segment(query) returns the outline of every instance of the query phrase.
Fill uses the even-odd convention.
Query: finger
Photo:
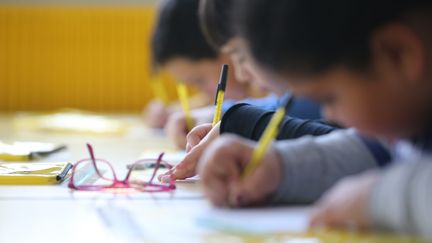
[[[183,166],[183,169],[181,165],[182,164],[179,164],[163,174],[162,174],[158,177],[160,181],[164,183],[168,183],[171,181],[179,179],[184,179],[183,176],[187,176],[187,167]]]
[[[315,209],[311,215],[310,221],[309,223],[309,227],[313,228],[317,228],[321,227],[326,226],[332,221],[331,217],[332,217],[331,213],[329,212],[328,208],[324,207],[319,207]]]
[[[197,165],[199,160],[202,155],[203,152],[207,146],[206,144],[201,144],[196,146],[185,156],[185,157],[176,167],[175,175],[177,179],[183,179],[196,175],[197,171]]]
[[[237,183],[233,184],[231,191],[231,195],[233,206],[240,207],[249,206],[262,203],[268,196],[270,194],[266,184],[268,180],[271,176],[260,173],[262,171],[257,171],[248,177],[242,180],[238,180]]]
[[[217,174],[214,176],[207,176],[206,179],[202,179],[202,185],[204,192],[207,197],[215,206],[224,207],[228,206],[229,204],[228,191],[229,193],[229,183],[227,183],[227,178],[225,175]]]
[[[228,205],[229,203],[228,191],[232,181],[238,180],[240,173],[240,166],[238,166],[240,154],[234,142],[226,139],[220,139],[214,143],[211,144],[199,161],[198,169],[204,190],[211,198],[209,198],[212,202],[216,202],[219,205]]]
[[[201,139],[197,134],[190,132],[186,137],[186,152],[188,152],[194,147],[198,145],[201,140]]]
[[[175,180],[181,180],[189,178],[195,175],[197,173],[193,170],[187,170],[175,169],[172,173],[168,174],[161,175],[160,177],[160,181],[164,183],[168,183]]]
[[[248,162],[253,148],[243,139],[233,135],[224,135],[217,139],[212,143],[209,144],[198,162],[198,172],[201,171],[202,175],[226,177],[230,179],[239,178],[244,167]]]
[[[239,156],[238,146],[235,142],[229,141],[222,137],[213,143],[208,146],[199,160],[198,165],[198,171],[204,179],[208,176],[231,177],[239,174],[239,166],[237,165],[239,162],[238,158]]]
[[[166,172],[160,175],[157,176],[158,180],[162,182],[162,177],[167,175],[171,175],[173,173],[174,169],[175,168],[172,168],[170,169]]]
[[[226,184],[219,180],[215,180],[213,181],[209,181],[205,184],[207,185],[204,190],[204,194],[213,205],[217,207],[227,207],[228,205],[228,189]],[[211,190],[206,189],[211,187]]]
[[[202,142],[208,142],[212,141],[218,137],[220,136],[220,121],[216,126],[212,127],[209,123],[208,129],[209,127],[209,131],[208,131],[206,136],[204,138],[203,136]]]
[[[178,167],[180,168],[177,168],[173,171],[172,176],[171,178],[176,180],[180,180],[188,178],[194,176],[196,173],[195,169],[190,167],[186,167],[184,168]]]
[[[203,146],[197,146],[185,156],[185,158],[177,165],[164,174],[160,176],[162,182],[168,182],[172,180],[185,179],[193,176],[196,175],[196,169],[198,161],[201,155],[204,148]]]
[[[175,180],[174,175],[171,173],[172,174],[160,175],[159,180],[163,183],[169,183]]]
[[[186,138],[187,142],[186,149],[188,151],[199,144],[203,139],[210,132],[212,128],[211,124],[204,124],[194,128],[188,133]]]
[[[185,150],[187,153],[190,152],[190,151],[193,147],[191,144],[187,143],[186,142],[186,146]]]
[[[201,139],[201,135],[200,132],[199,127],[194,127],[187,135],[187,142],[191,144],[191,145],[195,145],[198,144]]]
[[[344,210],[340,208],[330,204],[322,204],[317,206],[317,207],[313,212],[311,216],[310,223],[310,227],[339,227],[337,228],[344,227],[352,227],[354,226],[352,222],[349,218],[350,217],[345,217],[344,218],[343,213],[339,212]]]
[[[233,185],[231,192],[231,196],[236,199],[238,206],[249,206],[263,203],[270,195],[276,191],[282,178],[280,159],[279,155],[275,149],[271,147],[262,160],[264,161],[248,176],[239,180],[237,184]],[[243,161],[248,162],[243,165],[242,169],[247,166],[246,164],[250,162],[253,148],[252,145],[247,145],[244,149],[244,151],[239,150],[239,153],[243,154]]]

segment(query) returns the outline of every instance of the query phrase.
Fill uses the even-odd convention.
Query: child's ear
[[[372,37],[371,46],[374,63],[379,68],[384,68],[385,71],[391,72],[393,77],[398,77],[398,80],[406,82],[415,83],[421,79],[426,65],[425,54],[425,48],[420,38],[413,29],[406,25],[400,24],[388,24],[375,31]]]

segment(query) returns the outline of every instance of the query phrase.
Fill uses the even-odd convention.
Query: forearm
[[[340,179],[347,176],[359,173],[378,166],[377,161],[369,150],[355,132],[354,130],[341,130],[325,136],[315,137],[310,136],[291,141],[285,141],[277,142],[275,146],[282,159],[282,180],[277,191],[271,200],[276,203],[311,203],[315,201],[328,189],[332,186]]]
[[[252,140],[258,140],[269,122],[274,112],[272,111],[261,109],[257,107],[246,104],[237,104],[228,110],[224,115],[221,124],[221,133],[233,133]],[[286,116],[282,122],[280,131],[277,140],[298,138],[307,135],[312,135],[317,136],[327,134],[338,129],[332,126],[319,121],[307,120],[299,119]]]

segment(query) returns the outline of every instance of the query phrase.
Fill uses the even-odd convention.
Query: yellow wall
[[[123,111],[140,110],[153,95],[149,82],[149,38],[154,18],[154,8],[150,5],[136,6],[36,6],[32,7],[18,6],[0,6],[0,111],[35,110],[48,110],[66,107],[105,111]],[[171,97],[176,94],[171,88],[169,92]],[[173,82],[169,81],[166,86],[170,87]]]

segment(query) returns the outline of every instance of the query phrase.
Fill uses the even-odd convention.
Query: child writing
[[[167,0],[162,3],[158,22],[156,26],[152,41],[154,62],[157,67],[165,69],[177,79],[195,87],[203,93],[212,101],[215,94],[221,63],[233,64],[227,53],[213,50],[204,38],[203,33],[199,28],[198,13],[199,0]],[[266,93],[267,89],[251,79],[257,79],[243,71],[239,65],[230,65],[230,69],[227,88],[227,99],[224,105],[224,112],[238,100],[254,104],[267,109],[276,109],[279,102],[277,97],[273,95],[262,99],[244,99],[254,94],[251,87],[258,86]],[[184,114],[179,110],[179,106],[171,107],[166,107],[158,102],[153,102],[148,107],[147,120],[156,127],[163,126],[167,132],[168,136],[181,148],[185,147],[187,128]],[[297,101],[290,115],[302,118],[311,119],[320,118],[319,107],[311,102]],[[196,125],[211,121],[214,110],[213,106],[193,110],[192,115]]]
[[[186,0],[182,1],[172,0],[167,0],[161,2],[158,18],[152,38],[152,57],[154,66],[158,69],[164,69],[170,73],[175,79],[186,83],[195,87],[204,94],[204,99],[199,102],[195,99],[190,104],[192,108],[204,107],[210,105],[213,97],[215,93],[215,89],[219,75],[220,66],[228,61],[216,52],[207,44],[199,28],[197,11],[198,9],[198,0]],[[184,147],[184,138],[186,135],[186,120],[179,105],[166,106],[155,100],[148,105],[146,115],[146,119],[150,126],[155,127],[165,127],[168,134],[177,145]],[[238,82],[232,81],[228,87],[227,94],[227,98],[238,99],[242,99],[248,96],[247,91],[248,87]],[[212,109],[207,110],[205,109],[192,111],[193,120],[197,124],[211,120]],[[229,77],[231,81],[234,77]]]
[[[213,203],[220,206],[243,206],[273,202],[312,202],[317,200],[326,190],[339,181],[338,185],[321,199],[311,222],[316,225],[377,227],[432,236],[432,224],[430,220],[432,198],[428,190],[432,182],[430,127],[432,96],[432,35],[429,27],[432,22],[432,5],[430,1],[401,0],[323,1],[281,0],[277,1],[255,0],[239,0],[237,8],[240,16],[238,21],[242,35],[246,39],[247,47],[265,77],[289,88],[297,95],[311,97],[323,105],[325,116],[344,125],[354,127],[364,134],[382,139],[394,148],[394,160],[400,161],[385,169],[375,169],[371,172],[342,180],[343,174],[339,167],[352,167],[352,161],[341,163],[323,160],[316,151],[322,151],[323,143],[306,138],[301,141],[287,141],[275,143],[265,156],[262,164],[248,179],[240,180],[239,176],[249,160],[255,144],[237,137],[223,136],[209,146],[200,160],[199,169],[205,192]],[[297,152],[307,152],[311,154],[308,160],[296,161]],[[303,143],[309,150],[299,150],[299,143]],[[351,149],[343,145],[340,149]],[[353,153],[352,160],[357,159]]]

